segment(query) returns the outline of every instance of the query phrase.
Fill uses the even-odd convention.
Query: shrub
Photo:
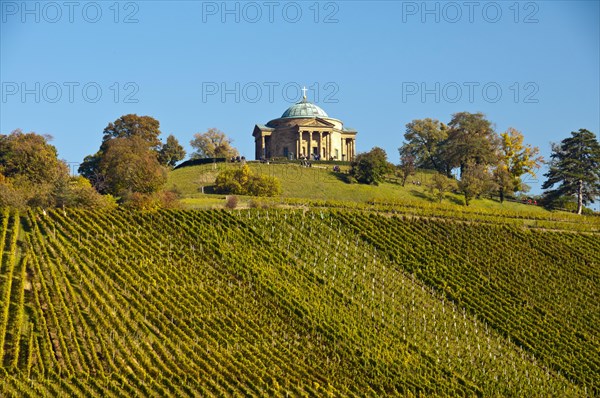
[[[238,205],[238,197],[235,195],[230,195],[226,197],[225,207],[229,209],[235,209]]]
[[[359,183],[376,185],[383,180],[383,176],[393,170],[393,166],[387,161],[387,154],[382,148],[374,147],[370,152],[358,154],[351,165],[350,175],[356,179]]]
[[[217,177],[215,181],[215,190],[217,193],[237,195],[268,196],[276,196],[281,194],[281,185],[278,179],[274,177],[257,175],[253,173],[246,163],[237,169],[230,169],[222,171]]]
[[[152,211],[160,209],[168,209],[179,208],[178,196],[176,192],[170,191],[162,191],[164,192],[150,193],[143,193],[135,192],[123,198],[123,206],[128,208],[140,210]]]

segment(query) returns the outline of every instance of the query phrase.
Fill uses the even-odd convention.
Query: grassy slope
[[[383,183],[378,186],[372,186],[360,184],[349,184],[343,181],[343,176],[331,171],[331,166],[317,165],[311,168],[301,167],[294,164],[272,164],[268,165],[250,162],[250,167],[257,173],[276,177],[281,181],[283,190],[282,198],[298,198],[322,200],[366,202],[375,199],[387,201],[391,200],[413,202],[428,204],[432,202],[425,186],[432,174],[425,172],[420,172],[415,176],[410,177],[405,187],[392,183]],[[185,203],[191,207],[204,207],[223,202],[223,195],[201,195],[200,186],[210,187],[219,171],[225,168],[238,166],[229,164],[217,164],[190,167],[174,170],[169,175],[167,187],[172,188],[176,187],[183,195]],[[471,207],[484,209],[525,210],[530,213],[548,214],[543,208],[507,202],[501,204],[495,201],[485,200],[474,200]],[[444,203],[462,208],[464,202],[460,195],[448,194]],[[421,181],[421,186],[413,184],[413,181]]]
[[[428,396],[585,396],[598,391],[598,293],[599,240],[587,235],[538,231],[534,238],[517,227],[410,220],[354,211],[300,210],[272,210],[133,213],[50,212],[47,217],[35,213],[21,220],[25,234],[18,245],[4,244],[5,250],[18,252],[27,262],[16,262],[13,275],[26,275],[27,283],[14,277],[8,323],[20,332],[8,335],[2,367],[8,375],[0,386],[0,395],[41,396],[124,396],[264,395],[371,396],[424,394]],[[520,253],[534,256],[521,267]],[[550,260],[548,272],[539,266]],[[501,241],[511,250],[498,250]],[[495,257],[485,255],[492,246]],[[448,262],[448,251],[457,253]]]

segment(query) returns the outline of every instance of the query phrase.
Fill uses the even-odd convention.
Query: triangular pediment
[[[298,126],[307,127],[329,127],[333,128],[334,124],[326,120],[319,118],[313,118],[315,119],[304,120],[300,123],[298,123]]]

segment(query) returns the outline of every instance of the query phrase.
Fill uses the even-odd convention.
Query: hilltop
[[[256,173],[276,177],[280,180],[282,187],[282,196],[274,198],[241,197],[239,207],[243,208],[252,207],[329,207],[362,209],[407,214],[426,217],[455,218],[473,221],[480,221],[484,220],[503,223],[516,223],[529,227],[592,231],[600,231],[600,218],[591,216],[577,216],[570,213],[558,211],[549,211],[540,206],[531,204],[507,201],[501,203],[497,200],[484,198],[474,200],[469,207],[464,206],[464,200],[461,195],[448,193],[442,204],[433,199],[427,187],[433,173],[429,171],[419,171],[408,179],[404,188],[395,178],[388,179],[377,186],[346,182],[348,166],[341,166],[341,172],[333,172],[333,165],[326,163],[317,163],[310,167],[302,167],[296,163],[278,164],[267,164],[249,161],[250,168]],[[210,164],[179,168],[171,171],[168,177],[167,189],[174,189],[180,193],[182,206],[191,209],[222,209],[226,200],[226,195],[213,194],[212,187],[217,174],[226,168],[239,167],[239,164],[223,163]]]
[[[421,170],[407,180],[406,186],[402,188],[397,178],[390,178],[376,186],[347,182],[347,173],[349,166],[340,166],[340,172],[333,172],[333,164],[315,162],[312,167],[304,167],[296,163],[268,164],[256,162],[248,162],[251,169],[258,174],[273,176],[280,180],[283,188],[282,198],[335,201],[344,201],[365,203],[371,201],[403,201],[428,205],[434,201],[427,192],[427,184],[433,175],[433,171]],[[186,198],[185,203],[192,207],[203,207],[203,202],[207,202],[218,197],[211,195],[211,188],[218,173],[222,170],[229,168],[240,167],[235,163],[216,163],[179,168],[171,171],[168,177],[167,188],[171,189],[175,188]],[[499,202],[488,200],[474,201],[474,208],[520,209],[531,211],[533,206],[523,206],[518,203],[505,202],[501,206]],[[463,207],[464,201],[461,195],[449,194],[444,204],[452,204]],[[541,213],[545,213],[544,209],[538,208]],[[204,186],[205,195],[201,193]]]

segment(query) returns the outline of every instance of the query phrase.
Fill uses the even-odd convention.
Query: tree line
[[[435,174],[429,183],[428,188],[435,198],[442,202],[448,192],[454,191],[464,195],[464,203],[468,206],[473,199],[495,192],[503,202],[507,196],[513,196],[520,192],[528,192],[530,188],[523,180],[523,176],[536,177],[537,170],[545,163],[538,148],[525,143],[523,134],[512,127],[498,135],[491,122],[481,113],[460,112],[453,115],[448,125],[433,118],[416,119],[406,125],[403,144],[399,147],[400,163],[396,168],[388,162],[385,151],[377,147],[366,153],[358,154],[352,164],[350,175],[352,179],[362,183],[375,184],[383,180],[384,176],[395,172],[404,187],[408,178],[418,169],[435,170]],[[594,134],[585,129],[580,129],[558,144],[552,144],[552,153],[546,180],[542,188],[546,190],[542,198],[545,206],[562,206],[575,199],[577,213],[581,214],[584,206],[593,202],[600,194],[600,146]]]
[[[173,167],[186,156],[186,152],[172,133],[162,142],[159,121],[150,116],[127,114],[108,124],[102,133],[102,141],[97,152],[85,157],[78,170],[80,176],[70,176],[66,162],[59,160],[56,148],[50,144],[51,137],[17,130],[7,135],[0,135],[0,206],[25,207],[80,207],[111,208],[118,204],[146,208],[175,206],[178,193],[165,190],[168,169]],[[460,112],[453,115],[448,124],[429,118],[413,120],[406,125],[403,145],[399,148],[400,164],[395,167],[388,162],[385,150],[376,147],[369,152],[358,154],[352,163],[349,178],[359,183],[376,184],[391,173],[396,173],[403,185],[418,168],[436,171],[427,188],[437,200],[442,201],[448,192],[461,193],[467,207],[473,199],[495,191],[501,200],[529,190],[522,177],[526,175],[534,176],[544,161],[538,148],[525,143],[523,133],[513,128],[498,134],[483,113]],[[552,147],[543,200],[545,205],[563,207],[573,204],[578,215],[600,195],[600,145],[595,135],[586,129],[580,129]],[[248,167],[218,175],[215,188],[217,192],[269,196],[280,194],[281,188],[279,181],[252,175]],[[219,157],[231,159],[239,156],[230,139],[220,130],[212,128],[206,132],[195,134],[189,144],[195,149],[190,159]]]
[[[120,204],[142,208],[175,206],[177,193],[164,190],[167,179],[167,171],[185,158],[186,152],[175,137],[170,133],[162,143],[159,121],[152,117],[127,114],[108,124],[102,133],[102,142],[97,152],[84,158],[78,169],[79,176],[71,176],[66,162],[59,159],[57,149],[51,144],[52,136],[16,130],[9,134],[0,136],[0,205],[19,208],[32,207],[75,207],[112,208]],[[196,133],[190,143],[195,150],[190,158],[219,157],[237,157],[238,153],[224,133],[216,129],[210,129],[205,133]]]

